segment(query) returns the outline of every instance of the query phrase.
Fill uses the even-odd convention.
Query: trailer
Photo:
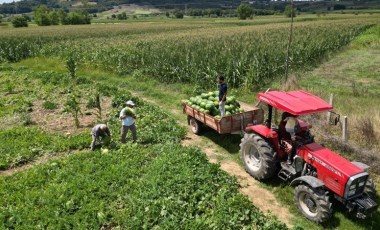
[[[228,134],[226,133],[235,134],[242,134],[244,131],[246,126],[254,124],[259,124],[263,123],[264,117],[264,112],[262,109],[242,103],[240,103],[245,111],[243,112],[227,116],[224,116],[219,119],[198,110],[191,106],[187,104],[183,100],[182,104],[183,108],[183,113],[188,115],[188,123],[190,126],[192,132],[198,135],[203,130],[201,129],[205,126],[209,127],[214,130],[220,134]]]

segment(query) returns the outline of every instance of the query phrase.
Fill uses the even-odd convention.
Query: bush
[[[12,23],[15,28],[22,27],[28,27],[28,23],[26,18],[22,16],[17,16],[19,17],[15,17],[12,19]]]
[[[184,14],[181,12],[179,11],[175,13],[175,17],[179,19],[180,19],[184,18]]]

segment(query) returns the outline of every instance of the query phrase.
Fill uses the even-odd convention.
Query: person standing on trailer
[[[223,76],[221,75],[220,74],[218,78],[219,80],[219,105],[220,115],[223,116],[225,115],[225,107],[227,92],[227,85]]]

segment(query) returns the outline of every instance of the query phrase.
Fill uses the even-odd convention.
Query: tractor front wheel
[[[317,223],[322,223],[328,220],[331,216],[332,212],[331,203],[329,200],[329,196],[326,195],[324,190],[316,189],[300,184],[295,189],[295,203],[297,204],[298,208],[306,218]]]
[[[198,135],[201,133],[202,129],[202,123],[195,119],[196,118],[190,117],[189,118],[189,123],[191,131],[195,134]]]
[[[240,150],[241,158],[244,163],[244,166],[246,170],[250,175],[259,180],[265,180],[271,178],[275,173],[277,169],[278,163],[275,157],[274,151],[270,144],[264,139],[260,136],[255,134],[245,134],[240,145]]]

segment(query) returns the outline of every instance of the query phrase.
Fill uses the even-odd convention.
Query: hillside
[[[114,0],[108,1],[104,0],[92,1],[86,1],[89,3],[82,4],[82,1],[72,1],[50,0],[24,0],[19,2],[0,5],[0,14],[5,14],[26,13],[31,12],[33,7],[40,6],[38,5],[44,4],[51,8],[60,8],[68,10],[84,8],[93,13],[100,12],[111,9],[115,6],[126,4],[151,5],[156,6],[162,8],[183,8],[185,7],[202,8],[226,7],[231,8],[231,1],[215,0],[201,1],[203,0],[171,0],[167,1],[159,0]],[[239,1],[237,1],[233,4],[235,8]],[[96,4],[90,4],[94,2]]]
[[[127,4],[150,5],[159,8],[171,9],[200,8],[222,8],[228,9],[235,8],[242,2],[249,2],[246,1],[206,0],[208,1],[199,0],[96,0],[90,1],[86,0],[82,1],[46,0],[22,0],[22,1],[4,4],[0,5],[0,14],[10,14],[27,13],[32,12],[32,8],[42,4],[46,5],[50,8],[69,10],[85,9],[91,13],[96,13],[108,10],[120,5]],[[311,1],[295,2],[299,11],[304,12],[329,11],[335,10],[354,9],[352,10],[367,9],[380,9],[379,1],[375,0],[351,1],[341,0],[343,1]],[[250,3],[254,8],[263,9],[269,9],[278,11],[282,11],[287,3],[280,1],[275,1],[257,0]]]

